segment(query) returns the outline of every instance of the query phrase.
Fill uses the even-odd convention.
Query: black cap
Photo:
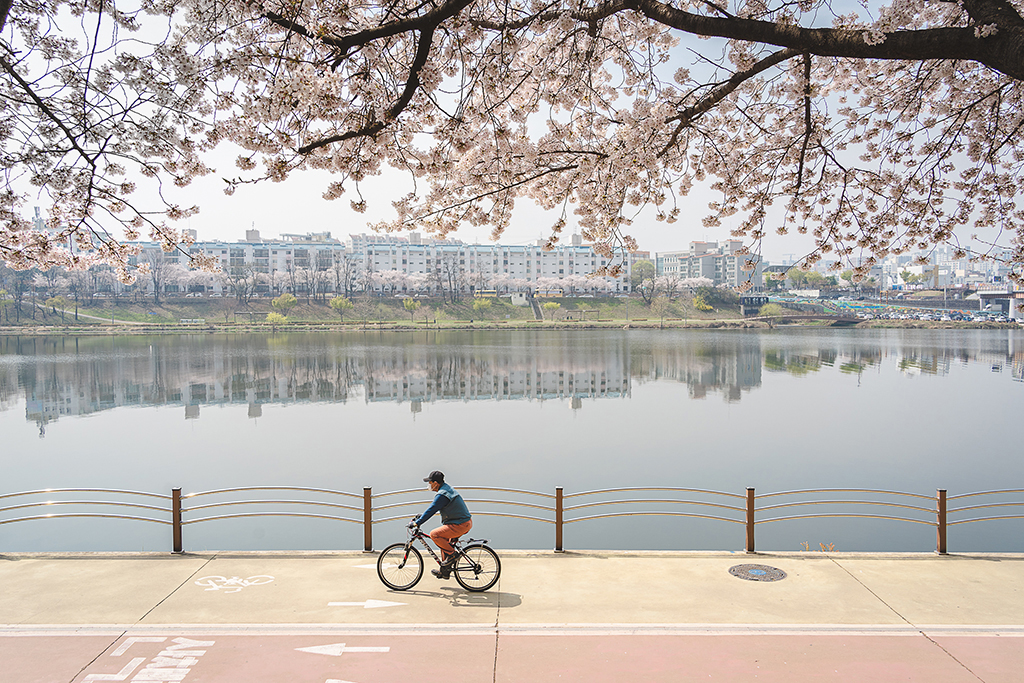
[[[427,478],[422,479],[425,482],[431,482],[444,483],[444,473],[435,470],[430,473]]]

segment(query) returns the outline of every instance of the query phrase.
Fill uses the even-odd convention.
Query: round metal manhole
[[[787,574],[783,570],[765,565],[753,564],[743,564],[734,566],[729,569],[729,574],[745,580],[767,582],[779,581],[786,578]]]

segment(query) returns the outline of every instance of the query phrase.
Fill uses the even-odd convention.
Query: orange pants
[[[451,545],[450,540],[456,539],[470,531],[472,527],[472,519],[464,523],[452,525],[443,525],[434,529],[430,533],[430,537],[434,542],[442,551],[442,561],[446,559],[453,549]]]

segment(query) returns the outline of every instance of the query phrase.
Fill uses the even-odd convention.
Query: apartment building
[[[188,258],[176,252],[164,253],[156,243],[142,243],[143,253],[136,259],[168,272],[138,284],[151,293],[157,286],[162,292],[231,293],[232,278],[243,272],[256,278],[255,292],[261,294],[354,291],[437,293],[440,288],[468,293],[480,290],[521,291],[560,288],[569,293],[628,293],[633,256],[627,258],[618,277],[593,275],[600,269],[613,264],[575,236],[572,243],[544,252],[542,240],[534,245],[468,245],[458,241],[426,238],[415,232],[407,236],[354,234],[343,242],[324,233],[302,235],[286,234],[275,240],[263,239],[258,230],[248,230],[244,242],[196,241],[189,251],[215,257],[221,266],[220,275],[185,270]]]
[[[721,244],[717,242],[697,241],[691,242],[688,250],[671,252],[657,252],[656,257],[656,266],[658,275],[673,276],[683,279],[690,278],[708,278],[717,286],[738,287],[749,280],[753,285],[753,291],[763,291],[762,264],[758,257],[738,253],[743,246],[743,242],[738,240],[730,240]],[[752,259],[756,261],[754,269],[750,271],[744,270],[745,261]]]

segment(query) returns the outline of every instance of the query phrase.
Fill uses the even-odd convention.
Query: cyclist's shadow
[[[425,590],[387,591],[396,595],[417,595],[421,596],[447,599],[453,607],[512,608],[520,605],[522,601],[522,595],[504,592],[472,592],[463,590],[459,588],[444,586],[435,591]]]

